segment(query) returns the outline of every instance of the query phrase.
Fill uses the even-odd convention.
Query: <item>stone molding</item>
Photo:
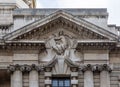
[[[45,80],[45,85],[51,85],[52,83],[52,81],[50,80]]]
[[[78,80],[71,80],[71,84],[74,85],[78,85]]]
[[[59,23],[61,22],[61,23],[71,27],[76,27],[78,26],[84,28],[84,27],[87,28],[82,30],[87,30],[86,33],[86,35],[88,35],[87,32],[90,31],[92,32],[94,30],[93,34],[95,31],[95,37],[96,35],[100,37],[108,39],[107,38],[114,40],[112,39],[117,39],[118,36],[108,31],[107,31],[104,29],[100,27],[96,26],[93,24],[86,21],[85,20],[76,18],[70,14],[67,13],[61,10],[58,10],[60,11],[56,11],[55,13],[49,15],[44,18],[34,22],[32,24],[28,24],[28,25],[22,28],[17,30],[18,31],[12,32],[11,33],[4,36],[4,39],[12,40],[14,39],[21,38],[22,34],[24,37],[23,33],[24,34],[26,33],[27,35],[29,31],[30,33],[33,32],[31,31],[36,32],[36,30],[40,30],[42,29],[42,25],[43,27],[45,24],[45,29],[43,28],[43,30],[48,30],[46,29],[46,25],[49,23],[50,24],[54,21],[57,20],[59,20],[53,24],[55,25]],[[52,25],[49,25],[49,27],[47,27],[49,30]],[[75,30],[79,30],[79,28],[78,29],[74,29],[71,31]],[[72,22],[72,26],[71,24]],[[80,30],[79,32],[81,32]],[[31,36],[33,35],[29,35]],[[60,22],[59,21],[60,19]]]

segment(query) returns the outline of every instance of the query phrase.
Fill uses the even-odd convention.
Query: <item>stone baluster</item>
[[[38,75],[37,66],[33,64],[31,67],[31,71],[29,73],[29,87],[39,87],[39,82]]]
[[[86,67],[85,65],[83,70],[84,72],[84,87],[94,87],[93,72],[93,70],[92,65],[88,64]]]
[[[107,64],[103,64],[105,65],[101,66],[100,79],[100,87],[110,87],[110,74],[109,74],[111,70],[111,69]]]

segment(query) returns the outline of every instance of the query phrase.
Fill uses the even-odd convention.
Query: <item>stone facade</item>
[[[9,6],[8,5],[4,7],[1,4],[0,13],[0,70],[0,87],[52,87],[53,82],[53,78],[69,78],[71,87],[120,87],[120,46],[120,27],[113,25],[107,25],[108,14],[106,9],[15,9],[13,5]]]

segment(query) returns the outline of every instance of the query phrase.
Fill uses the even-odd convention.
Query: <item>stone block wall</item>
[[[118,80],[120,73],[120,72],[113,71],[110,75],[110,83],[111,87],[119,87],[119,78]]]
[[[79,72],[78,75],[78,87],[84,87],[84,76],[83,72]]]
[[[94,81],[94,87],[100,87],[100,73],[94,73],[94,77],[93,75]]]
[[[44,71],[43,71],[39,73],[39,86],[41,87],[45,87],[45,78]]]
[[[23,73],[23,87],[29,87],[29,73],[25,72],[27,73]]]

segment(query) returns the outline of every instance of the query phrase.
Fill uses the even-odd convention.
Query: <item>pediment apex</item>
[[[91,31],[104,37],[109,39],[110,40],[116,40],[117,38],[118,37],[114,34],[108,31],[107,30],[97,26],[81,18],[78,18],[70,14],[69,14],[62,10],[59,10],[49,15],[42,19],[40,19],[23,27],[6,35],[3,37],[5,41],[6,40],[14,40],[16,38],[29,32],[32,32],[33,30],[37,31],[35,30],[42,29],[40,27],[48,24],[51,23],[56,20],[59,21],[59,20],[63,22],[64,21],[66,21],[68,23],[73,23],[77,26],[80,26],[85,28],[89,31]],[[71,27],[73,27],[72,25]]]

